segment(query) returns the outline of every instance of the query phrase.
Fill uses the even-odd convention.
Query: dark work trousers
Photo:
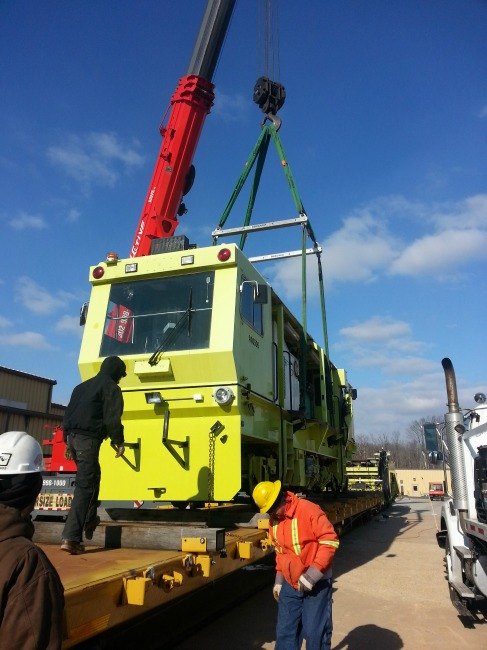
[[[101,475],[101,471],[98,458],[101,441],[86,435],[71,433],[68,437],[68,446],[72,454],[77,466],[74,495],[62,535],[62,539],[67,540],[81,542],[83,537],[83,530],[87,523],[93,520],[97,516],[98,498]]]
[[[330,650],[332,633],[332,590],[331,579],[321,579],[310,592],[300,592],[284,581],[280,592],[278,604],[278,616],[276,632],[276,650],[300,650],[303,639],[306,639],[306,650]]]

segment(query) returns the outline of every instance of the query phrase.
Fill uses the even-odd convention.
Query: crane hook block
[[[277,111],[283,106],[286,96],[286,92],[283,85],[266,77],[260,77],[257,81],[254,87],[253,98],[254,102],[257,103],[261,110],[266,114],[276,115]]]

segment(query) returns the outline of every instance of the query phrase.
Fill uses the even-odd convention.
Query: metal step
[[[466,560],[468,559],[469,560],[473,558],[472,551],[467,547],[463,545],[458,545],[453,547],[457,554],[462,558]]]
[[[475,595],[471,589],[463,583],[459,581],[452,580],[450,584],[453,589],[461,596],[459,597],[465,598],[474,599]]]

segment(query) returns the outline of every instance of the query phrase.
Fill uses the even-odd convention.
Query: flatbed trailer
[[[225,535],[225,553],[200,556],[195,561],[193,574],[189,575],[185,570],[184,561],[187,553],[172,550],[130,549],[125,548],[107,549],[95,546],[89,547],[84,555],[70,556],[60,550],[59,546],[41,545],[59,573],[65,589],[65,626],[63,648],[69,648],[147,613],[151,610],[165,606],[175,599],[203,587],[210,580],[214,581],[264,557],[271,552],[269,548],[263,549],[259,543],[268,535],[265,531],[254,529],[230,531]],[[239,556],[239,545],[250,551],[248,558]]]
[[[273,550],[268,537],[268,516],[256,513],[241,505],[224,505],[193,510],[162,509],[155,511],[161,521],[102,521],[83,555],[68,555],[60,549],[62,523],[36,521],[34,541],[41,546],[58,571],[65,589],[65,623],[63,649],[82,646],[88,641],[102,636],[106,639],[101,647],[110,647],[110,637],[119,635],[124,628],[137,626],[137,621],[170,608],[176,601],[213,584],[215,588],[233,573],[237,588],[241,577],[236,573],[246,567],[271,559]],[[386,505],[380,493],[355,494],[349,493],[336,498],[328,494],[315,499],[325,511],[339,534],[379,512]],[[170,544],[175,548],[160,548]]]

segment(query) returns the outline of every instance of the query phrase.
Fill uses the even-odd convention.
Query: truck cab
[[[429,498],[432,500],[439,500],[443,501],[445,496],[444,484],[441,482],[429,482]]]

